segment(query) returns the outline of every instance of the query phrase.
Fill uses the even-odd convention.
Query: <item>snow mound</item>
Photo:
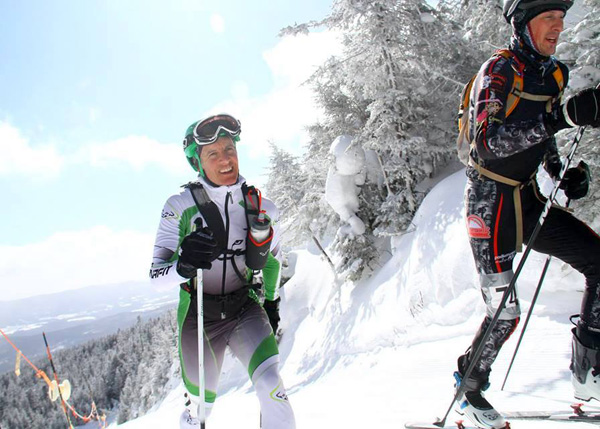
[[[293,255],[295,274],[283,289],[281,326],[284,332],[280,345],[282,374],[300,428],[396,428],[411,420],[434,420],[445,413],[453,396],[453,377],[457,358],[468,346],[485,313],[465,228],[463,210],[464,169],[440,182],[424,200],[414,219],[414,229],[394,241],[392,257],[368,280],[353,284],[337,280],[317,249],[312,247],[295,251]],[[487,396],[498,409],[509,411],[536,410],[567,410],[573,400],[570,382],[570,326],[567,316],[578,311],[583,287],[583,277],[559,261],[553,261],[505,391],[499,391],[519,332],[508,341],[495,364]],[[225,362],[218,399],[208,424],[213,428],[258,428],[259,407],[244,369],[229,355]],[[175,427],[180,412],[182,389],[180,385],[152,414],[120,426],[128,429]],[[523,311],[527,310],[546,256],[532,252],[518,283]],[[519,421],[517,427],[527,429],[556,429],[564,427],[560,422]],[[573,429],[590,427],[585,423],[570,423]],[[459,416],[451,412],[448,422],[456,421]]]

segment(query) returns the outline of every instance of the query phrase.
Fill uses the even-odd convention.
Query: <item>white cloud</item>
[[[274,89],[267,94],[253,98],[241,98],[238,91],[234,100],[225,101],[212,109],[211,113],[228,112],[239,117],[242,122],[242,134],[241,145],[247,147],[247,153],[252,159],[263,158],[269,155],[268,140],[275,141],[279,146],[296,153],[300,153],[302,146],[309,140],[304,128],[316,122],[321,113],[314,100],[314,95],[310,86],[304,84],[307,80],[327,58],[342,51],[338,36],[332,32],[321,32],[304,35],[283,37],[277,45],[263,54],[274,78]]]
[[[218,14],[214,13],[210,16],[210,26],[213,31],[218,34],[224,33],[225,29],[225,22],[222,16]]]
[[[243,100],[249,98],[249,88],[246,82],[241,80],[237,80],[232,83],[230,90],[232,97],[236,100]]]
[[[89,107],[89,112],[88,116],[89,118],[89,122],[92,124],[96,123],[101,114],[100,108],[92,107],[90,109]]]
[[[27,138],[18,129],[7,122],[0,121],[0,175],[9,175],[20,174],[36,179],[42,179],[55,178],[60,174],[64,167],[70,164],[87,164],[99,168],[110,168],[116,164],[123,163],[130,165],[135,171],[140,171],[150,164],[176,175],[188,170],[189,166],[183,156],[180,143],[162,143],[145,136],[130,136],[107,142],[94,142],[81,146],[77,152],[71,154],[59,153],[54,145],[47,144],[32,146]],[[90,109],[90,121],[94,121],[100,113],[97,109]]]
[[[89,162],[92,166],[104,168],[110,167],[116,163],[125,163],[133,167],[136,171],[140,171],[148,165],[152,164],[174,174],[179,174],[183,171],[187,171],[189,167],[182,153],[181,145],[173,143],[162,143],[144,136],[131,136],[103,143],[90,144],[84,147],[74,156],[75,162],[84,163]]]
[[[87,286],[146,280],[150,266],[152,247],[155,235],[142,233],[135,231],[116,231],[104,226],[97,226],[87,230],[56,233],[40,243],[18,246],[0,246],[0,274],[2,272],[3,300],[13,300],[41,294],[46,294],[81,288]]]
[[[25,136],[23,136],[19,130],[7,122],[0,121],[0,175],[21,174],[29,176],[33,178],[45,178],[57,176],[64,165],[65,160],[61,155],[57,153],[56,148],[50,144],[37,145],[33,146]],[[40,140],[44,141],[44,136],[40,135]]]
[[[309,78],[324,61],[332,55],[340,52],[341,46],[339,38],[335,32],[329,31],[314,32],[307,35],[289,36],[282,38],[278,44],[273,48],[265,52],[263,56],[270,68],[276,80],[276,84],[293,85],[299,85]]]
[[[272,91],[260,96],[252,98],[245,82],[236,80],[231,87],[231,98],[214,107],[211,113],[228,112],[242,119],[243,129],[241,147],[242,153],[251,160],[266,159],[269,154],[268,142],[273,141],[282,147],[295,153],[300,153],[308,138],[305,127],[317,121],[320,113],[314,101],[314,95],[309,85],[303,85],[325,59],[341,50],[339,39],[333,32],[321,32],[282,38],[277,45],[262,54],[272,73],[274,84]],[[177,175],[189,169],[179,143],[162,143],[145,136],[130,136],[107,142],[91,142],[82,146],[74,154],[61,154],[51,145],[33,147],[18,129],[5,122],[0,122],[0,174],[22,173],[45,177],[58,175],[66,164],[87,164],[97,168],[109,168],[120,163],[129,165],[137,172],[151,165]],[[211,25],[215,32],[224,31],[224,21],[220,15],[212,14]],[[89,120],[92,124],[102,113],[97,109],[92,107],[89,111]]]

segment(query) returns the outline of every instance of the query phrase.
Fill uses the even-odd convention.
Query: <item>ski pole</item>
[[[507,380],[510,373],[524,335],[530,319],[532,315],[534,307],[536,303],[551,260],[553,256],[549,255],[547,257],[534,294],[532,300],[530,307],[522,328],[519,338],[512,357],[502,385],[500,390],[503,391]],[[564,207],[568,207],[570,203],[570,199],[568,199]]]
[[[206,419],[205,394],[204,360],[203,327],[203,278],[202,269],[198,269],[196,279],[195,277],[197,304],[197,328],[198,332],[197,336],[198,348],[198,375],[199,381],[198,385],[199,389],[199,401],[197,411],[199,421],[202,429],[205,429]],[[201,217],[198,217],[195,221],[196,229],[201,229],[203,226]]]
[[[468,366],[462,378],[463,380],[468,379],[481,355],[487,341],[491,335],[492,331],[498,320],[502,311],[504,308],[508,299],[512,294],[515,288],[516,281],[525,263],[534,243],[549,212],[556,195],[559,190],[559,186],[565,173],[568,168],[582,137],[586,127],[582,126],[578,130],[572,144],[568,155],[559,175],[559,179],[546,202],[536,225],[527,243],[527,246],[508,286],[504,292],[500,303],[496,312],[480,341],[471,358]],[[443,418],[433,424],[442,428],[452,409],[454,403],[464,391],[465,383],[460,383],[457,388],[456,392]]]

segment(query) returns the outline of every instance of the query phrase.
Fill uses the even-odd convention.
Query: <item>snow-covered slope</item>
[[[462,219],[462,195],[465,179],[462,170],[439,183],[428,195],[415,218],[414,229],[394,242],[394,255],[369,280],[353,286],[337,280],[316,249],[299,250],[290,255],[295,274],[285,287],[281,326],[285,330],[280,347],[283,377],[296,415],[298,428],[401,428],[406,420],[432,419],[445,413],[453,394],[453,373],[456,359],[468,346],[483,317],[484,309]],[[559,261],[553,260],[542,292],[504,392],[500,388],[520,330],[509,340],[494,367],[488,398],[501,410],[567,410],[573,400],[570,382],[570,326],[568,315],[578,312],[583,286],[583,278]],[[229,357],[222,374],[220,395],[208,424],[209,428],[259,428],[259,409],[245,370]],[[180,384],[158,408],[146,416],[119,426],[128,429],[177,427],[183,391]],[[527,310],[546,256],[532,253],[518,284],[523,311]],[[564,423],[514,421],[512,427],[532,429],[564,427]],[[572,428],[592,427],[590,423],[571,423]],[[449,422],[459,417],[452,412]]]

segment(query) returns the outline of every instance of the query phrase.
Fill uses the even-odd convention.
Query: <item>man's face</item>
[[[232,185],[236,183],[239,175],[238,160],[236,148],[234,143],[230,137],[219,137],[215,143],[203,146],[200,155],[201,165],[205,173],[207,178],[215,184],[220,186],[227,185]]]
[[[552,55],[555,53],[560,33],[564,30],[564,12],[560,10],[551,10],[542,13],[534,17],[528,24],[532,38],[536,48],[541,55],[548,56]]]

